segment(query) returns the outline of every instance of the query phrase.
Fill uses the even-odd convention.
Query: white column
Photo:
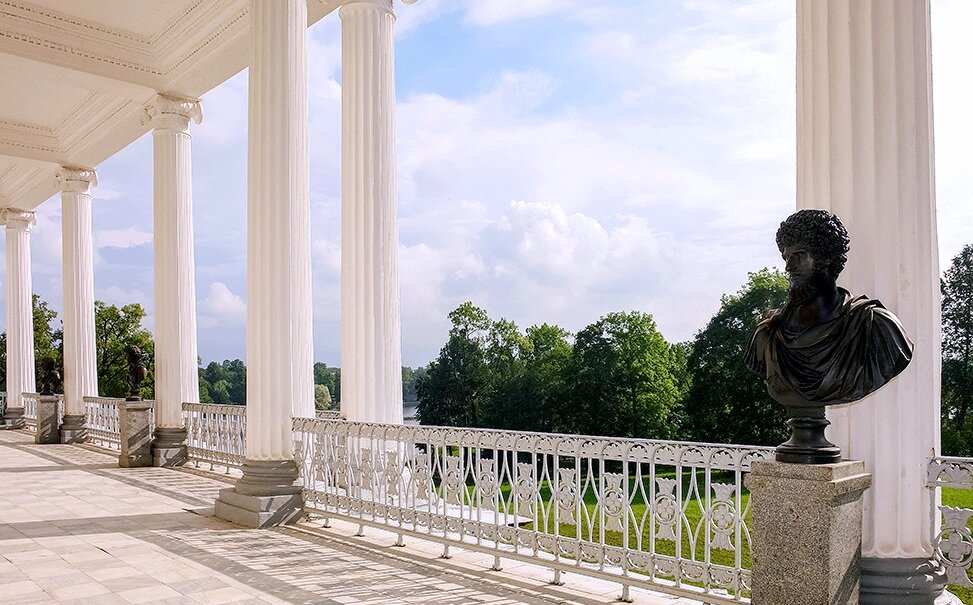
[[[190,121],[201,122],[202,112],[199,100],[157,95],[145,108],[145,120],[153,125],[154,159],[154,224],[155,406],[156,437],[154,461],[159,465],[181,462],[184,458],[183,445],[185,436],[181,412],[181,402],[199,402],[197,359],[196,304],[195,283]]]
[[[82,397],[98,395],[94,318],[92,226],[91,221],[91,186],[96,184],[96,173],[93,169],[64,167],[57,173],[57,181],[61,190],[62,212],[62,253],[64,298],[63,325],[65,425],[79,431],[85,411]],[[70,438],[62,435],[62,441]]]
[[[30,244],[30,230],[36,221],[34,213],[10,208],[0,209],[0,220],[6,227],[7,312],[7,409],[21,410],[22,416],[23,403],[22,392],[35,392],[35,347],[34,340]]]
[[[927,458],[938,452],[940,439],[940,302],[934,186],[929,13],[929,0],[798,0],[797,29],[798,208],[825,208],[838,214],[850,232],[851,242],[848,264],[838,281],[852,292],[878,298],[897,315],[915,344],[915,358],[901,375],[876,394],[856,404],[829,409],[830,436],[848,458],[864,460],[875,480],[865,495],[863,557],[887,559],[928,559],[932,552],[931,492],[924,487]]]
[[[341,412],[349,420],[401,424],[403,420],[401,366],[394,105],[395,101],[393,35],[394,14],[391,0],[353,0],[344,4],[339,11],[342,24],[342,232],[341,305],[342,330],[341,351]]]
[[[285,0],[270,2],[251,0],[252,49],[249,79],[248,253],[247,384],[248,460],[292,460],[290,419],[292,412],[313,415],[313,387],[311,355],[310,259],[308,213],[306,54],[306,8],[304,0]]]

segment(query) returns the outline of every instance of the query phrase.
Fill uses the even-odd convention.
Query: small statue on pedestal
[[[140,386],[147,376],[147,371],[143,354],[139,347],[133,345],[129,345],[125,348],[129,369],[128,378],[130,393],[127,400],[132,401],[136,401],[140,400]]]
[[[848,291],[836,285],[836,280],[845,264],[850,241],[846,230],[837,216],[824,210],[801,210],[791,215],[780,225],[776,238],[790,281],[789,301],[779,310],[758,325],[745,354],[746,365],[765,381],[770,396],[787,408],[792,435],[789,441],[776,448],[776,460],[783,462],[822,464],[838,462],[841,457],[840,449],[825,439],[825,406],[854,402],[879,389],[905,369],[911,361],[913,346],[898,319],[878,301],[864,296],[853,297]]]

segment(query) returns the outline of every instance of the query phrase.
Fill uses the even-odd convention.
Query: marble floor
[[[444,561],[440,545],[414,538],[403,547],[394,547],[394,535],[376,529],[355,537],[357,526],[335,522],[329,529],[311,521],[294,527],[263,530],[248,530],[211,517],[217,491],[228,485],[229,478],[193,469],[121,469],[112,453],[83,446],[35,445],[31,435],[16,431],[0,431],[0,604],[64,603],[93,605],[203,603],[401,604],[460,605],[479,603],[510,604],[569,604],[590,605],[616,603],[619,585],[565,573],[563,586],[550,586],[551,571],[532,564],[505,562],[503,571],[490,571],[493,557],[452,548],[453,557]],[[691,605],[697,602],[633,588],[631,596],[640,605]]]

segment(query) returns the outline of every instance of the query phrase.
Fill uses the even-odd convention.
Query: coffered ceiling
[[[249,56],[249,0],[0,0],[0,205],[32,209],[55,193],[54,174],[60,165],[95,166],[149,130],[142,122],[142,107],[157,92],[196,98],[246,67]],[[307,0],[309,26],[337,8],[339,0]]]

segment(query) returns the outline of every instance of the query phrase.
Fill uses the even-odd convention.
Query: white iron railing
[[[772,458],[772,448],[454,428],[390,425],[298,418],[293,422],[296,454],[305,488],[305,507],[310,512],[443,542],[447,553],[450,543],[494,554],[497,569],[501,557],[531,561],[552,567],[557,582],[563,569],[621,582],[625,599],[630,585],[639,585],[716,604],[747,602],[750,578],[749,498],[742,481],[753,460]]]
[[[187,458],[198,467],[201,462],[209,464],[211,471],[215,465],[225,466],[227,473],[232,468],[238,468],[242,465],[245,454],[246,426],[246,406],[238,405],[195,403],[182,403],[183,418],[187,431]]]
[[[322,410],[316,411],[316,418],[320,419],[331,420],[341,420],[340,410],[335,410]]]
[[[124,398],[120,398],[85,396],[83,399],[85,407],[87,434],[87,440],[103,447],[120,450],[120,428],[119,405],[124,403]]]
[[[36,432],[39,399],[40,394],[31,392],[25,392],[21,394],[24,408],[24,413],[23,417],[24,423],[24,429],[30,432]]]
[[[935,556],[946,567],[948,584],[966,587],[973,587],[973,581],[970,576],[973,559],[973,521],[973,509],[955,507],[940,505],[933,515],[941,515],[941,528],[935,540]],[[965,490],[973,490],[973,458],[945,457],[937,457],[930,460],[928,470],[927,485],[931,488],[949,488]],[[934,507],[937,499],[933,497]]]

